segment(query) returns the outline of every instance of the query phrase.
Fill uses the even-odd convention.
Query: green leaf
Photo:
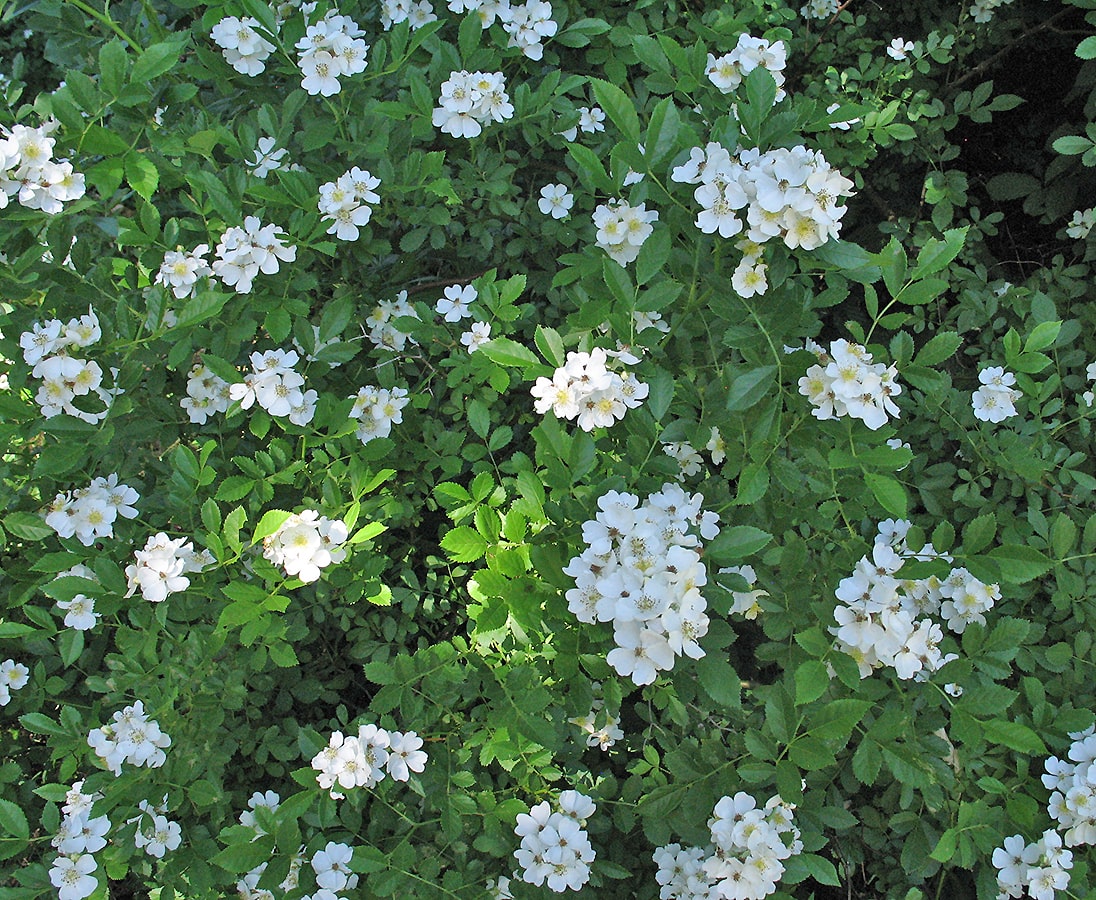
[[[955,332],[942,332],[937,334],[922,347],[915,359],[915,365],[932,366],[940,364],[950,358],[958,349],[962,342],[960,335]]]
[[[245,873],[256,867],[261,863],[269,861],[274,849],[274,837],[270,835],[264,835],[251,842],[238,843],[230,846],[211,857],[209,861],[231,873],[238,874]]]
[[[657,170],[675,154],[681,129],[680,118],[677,108],[671,97],[666,97],[656,105],[651,114],[644,141],[644,155],[649,167],[653,170]]]
[[[1069,135],[1058,138],[1054,141],[1052,146],[1055,151],[1063,155],[1081,155],[1094,146],[1093,141],[1087,138],[1073,135]]]
[[[707,553],[722,564],[734,563],[758,552],[772,541],[772,535],[754,526],[740,525],[723,529],[719,535],[707,545]]]
[[[66,627],[60,634],[57,639],[60,656],[64,665],[68,666],[72,665],[78,660],[84,649],[84,632]]]
[[[253,535],[253,543],[259,543],[265,538],[273,534],[282,527],[293,513],[289,511],[273,509],[265,512],[256,526]]]
[[[698,679],[703,689],[717,704],[736,709],[741,707],[741,681],[736,671],[727,659],[714,654],[708,654],[696,661],[696,668]]]
[[[907,266],[905,249],[896,237],[892,237],[886,246],[878,253],[876,258],[882,272],[887,289],[892,297],[897,297],[902,291],[906,276]]]
[[[899,481],[888,476],[865,472],[864,477],[866,482],[878,502],[888,513],[899,518],[905,518],[907,511],[907,498],[905,490]]]
[[[9,800],[0,799],[0,833],[24,840],[29,839],[29,824],[25,814],[21,808]]]
[[[592,78],[590,81],[595,99],[599,105],[624,136],[637,144],[640,142],[640,129],[638,116],[634,105],[625,92],[615,85],[600,79]]]
[[[20,638],[35,633],[35,629],[31,626],[22,623],[8,622],[0,622],[0,639]]]
[[[765,365],[747,372],[737,377],[729,388],[726,400],[726,408],[730,411],[741,411],[751,408],[761,400],[769,390],[774,382],[777,369],[775,365]]]
[[[3,520],[4,527],[11,534],[22,539],[32,541],[40,541],[54,533],[53,529],[45,523],[43,519],[37,515],[29,512],[17,512],[8,513]]]
[[[619,301],[630,309],[635,297],[635,289],[628,274],[621,265],[605,256],[602,260],[602,270],[605,283],[612,295]]]
[[[131,77],[132,82],[136,84],[143,84],[171,70],[177,63],[185,46],[189,40],[189,31],[180,38],[151,45],[143,52],[134,65]]]
[[[988,555],[996,561],[1000,569],[1003,580],[1015,584],[1025,583],[1046,574],[1055,563],[1039,550],[1026,545],[1007,544],[991,550]]]
[[[592,190],[609,194],[615,193],[616,186],[606,171],[602,162],[594,152],[581,144],[571,143],[568,147],[568,153],[577,166],[577,172],[580,178],[587,187]]]
[[[500,337],[492,339],[482,346],[479,351],[494,362],[502,365],[523,368],[544,368],[543,364],[533,352],[526,347],[508,338]]]
[[[125,45],[120,40],[115,38],[101,47],[99,53],[99,86],[112,97],[118,96],[125,81],[126,70],[128,65],[128,57]]]
[[[41,713],[28,713],[19,717],[20,722],[26,730],[33,733],[54,736],[63,736],[68,735],[64,728],[52,719]]]
[[[1087,60],[1096,59],[1096,35],[1085,37],[1077,47],[1075,51],[1075,55],[1082,60]]]
[[[937,297],[947,289],[949,285],[948,281],[944,279],[930,279],[914,282],[905,287],[896,297],[899,301],[913,306],[926,304]]]
[[[818,660],[807,660],[799,666],[795,673],[796,697],[795,702],[797,706],[806,705],[821,697],[829,685],[829,676],[825,664]]]
[[[538,324],[534,339],[537,347],[550,365],[558,368],[563,366],[565,362],[565,353],[562,337],[553,329]]]
[[[469,526],[459,526],[448,531],[441,541],[441,546],[455,562],[472,562],[480,558],[485,554],[487,547],[487,542],[479,533]]]
[[[930,855],[930,858],[942,863],[945,863],[952,859],[957,849],[958,835],[955,829],[949,827],[941,836],[935,848]]]
[[[979,552],[989,545],[996,533],[997,525],[995,513],[991,512],[974,519],[966,525],[963,531],[963,549],[965,554],[974,554]]]
[[[1039,351],[1049,348],[1057,338],[1062,326],[1062,321],[1050,321],[1041,323],[1034,328],[1024,344],[1024,353]]]
[[[658,367],[649,382],[649,392],[646,402],[646,406],[656,422],[660,422],[666,414],[673,399],[675,388],[675,382],[673,377],[667,370]]]
[[[124,168],[126,181],[138,194],[146,200],[150,200],[155,192],[159,182],[159,174],[155,165],[145,155],[131,150],[124,158]]]
[[[1020,753],[1029,754],[1046,754],[1047,750],[1043,742],[1036,732],[1024,724],[1000,719],[993,719],[980,723],[987,741],[1005,746]]]
[[[219,313],[224,306],[228,299],[228,295],[212,291],[201,292],[201,293],[190,299],[178,314],[176,328],[186,328],[211,318]]]

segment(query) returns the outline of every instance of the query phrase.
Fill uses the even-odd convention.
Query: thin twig
[[[1073,8],[1067,8],[1060,11],[1052,17],[1023,33],[1015,40],[949,85],[948,88],[956,88],[970,80],[979,76],[994,65],[997,61],[1011,53],[1018,45],[1030,37],[1044,31],[1051,29],[1055,22],[1073,13]]]

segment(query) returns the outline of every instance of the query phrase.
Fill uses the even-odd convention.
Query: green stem
[[[105,12],[101,13],[82,0],[63,0],[82,11],[111,30],[131,47],[138,55],[144,51],[142,45],[129,35]]]

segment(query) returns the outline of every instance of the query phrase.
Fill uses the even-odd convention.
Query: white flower
[[[574,203],[574,198],[565,185],[556,183],[544,185],[540,190],[541,197],[538,202],[538,207],[543,214],[550,215],[556,219],[562,219],[567,217]]]
[[[422,772],[428,759],[427,754],[420,749],[423,745],[423,739],[413,731],[403,733],[395,731],[390,733],[390,742],[386,767],[390,776],[396,781],[408,781],[410,771]]]
[[[270,172],[282,168],[280,160],[289,152],[284,148],[275,149],[276,145],[275,138],[264,136],[259,139],[254,160],[247,163],[253,170],[254,175],[263,180]]]
[[[478,293],[475,287],[471,284],[463,286],[456,284],[448,286],[444,289],[442,298],[438,300],[435,307],[437,312],[443,316],[445,322],[457,322],[464,318],[471,316],[469,305],[477,299]]]
[[[886,51],[887,55],[891,58],[897,61],[903,61],[907,59],[907,55],[914,50],[915,46],[914,42],[910,41],[906,41],[900,37],[895,37],[890,43]]]
[[[465,346],[470,354],[476,352],[485,344],[489,342],[491,327],[489,323],[477,322],[473,322],[469,331],[462,333],[460,340],[462,345]]]
[[[81,900],[95,891],[98,886],[98,879],[91,875],[98,867],[95,861],[88,853],[71,857],[59,856],[54,860],[49,874],[51,884],[58,889],[58,900]]]

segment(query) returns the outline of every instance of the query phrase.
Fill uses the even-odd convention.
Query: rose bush
[[[1096,566],[1092,435],[1096,315],[1092,289],[1096,1],[938,1],[894,9],[848,0],[580,4],[577,0],[386,0],[358,3],[34,0],[6,12],[0,39],[5,109],[0,154],[1,481],[0,668],[0,897],[535,897],[557,892],[628,898],[1089,896],[1096,827],[1092,616]],[[1038,48],[1047,63],[1033,85],[1015,74]]]

